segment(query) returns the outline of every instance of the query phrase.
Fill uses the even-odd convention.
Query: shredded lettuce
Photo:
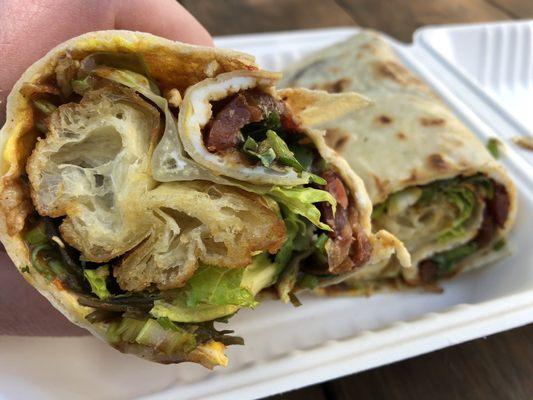
[[[402,214],[407,208],[422,204],[426,205],[438,201],[445,201],[457,210],[457,216],[452,225],[440,232],[438,239],[441,242],[445,242],[465,234],[467,224],[476,209],[478,201],[478,196],[490,199],[493,195],[493,186],[490,179],[480,174],[469,177],[459,177],[435,182],[424,186],[408,188],[392,195],[384,202],[375,206],[372,215],[373,220],[379,218],[385,213],[392,216]]]
[[[156,300],[150,314],[158,318],[165,317],[177,322],[200,322],[212,320],[233,314],[243,307],[253,307],[258,304],[253,297],[263,289],[275,283],[280,271],[279,265],[270,261],[266,252],[254,257],[251,265],[244,269],[233,269],[210,267],[201,267],[201,271],[197,272],[184,288],[175,290],[172,301]]]
[[[143,320],[139,320],[131,318],[122,318],[120,321],[111,323],[108,328],[107,333],[108,340],[112,343],[126,342],[139,344],[154,348],[167,354],[172,354],[182,352],[186,353],[192,351],[197,345],[195,335],[177,326],[167,319],[160,319],[156,320],[152,319]]]
[[[172,301],[156,300],[153,307],[150,311],[151,315],[157,318],[167,318],[175,322],[188,323],[193,323],[210,321],[233,314],[239,310],[239,306],[229,305],[215,305],[199,304],[193,307],[187,306],[186,299],[183,295],[177,294]]]
[[[300,305],[293,293],[293,290],[297,282],[300,269],[300,263],[312,253],[313,249],[307,249],[309,250],[297,254],[292,257],[287,267],[281,273],[279,281],[276,286],[279,298],[285,303],[292,302],[296,306]]]
[[[105,300],[111,296],[111,295],[107,288],[106,284],[106,280],[110,273],[108,265],[103,265],[95,269],[84,269],[84,275],[87,281],[89,282],[92,292],[98,296],[98,298]]]
[[[456,207],[459,213],[451,228],[442,233],[437,240],[444,242],[457,237],[461,236],[465,234],[465,225],[471,216],[476,206],[476,196],[471,190],[465,187],[451,187],[444,191],[444,194],[450,203]]]
[[[469,181],[462,181],[450,180],[435,183],[422,188],[422,194],[419,201],[427,204],[435,201],[439,195],[449,204],[457,210],[458,214],[452,225],[441,232],[437,240],[441,242],[445,242],[465,234],[466,224],[471,217],[477,205],[476,195],[471,186]]]
[[[336,209],[336,201],[330,193],[323,190],[307,187],[297,187],[287,188],[277,187],[270,190],[267,194],[286,207],[293,213],[303,216],[320,229],[328,231],[332,231],[331,227],[320,221],[321,215],[320,210],[312,203],[323,202],[328,202],[333,208],[334,213]]]
[[[300,251],[309,247],[310,238],[308,226],[305,221],[301,219],[298,215],[292,212],[288,209],[284,207],[283,211],[284,221],[286,228],[286,238],[283,245],[276,255],[275,259],[275,263],[279,266],[280,270],[284,269],[292,257],[294,251]]]
[[[313,249],[312,244],[313,229],[310,229],[311,225],[287,207],[283,207],[282,210],[286,227],[286,239],[284,244],[280,250],[276,255],[275,262],[281,272],[279,279],[276,285],[278,295],[282,301],[286,303],[290,301],[294,303],[294,296],[291,296],[293,288],[296,284],[298,275],[300,270],[300,261],[307,257]]]
[[[470,255],[474,253],[477,249],[476,243],[470,242],[449,250],[435,255],[430,259],[437,265],[438,271],[440,276],[444,275],[450,271],[456,263],[460,261]]]

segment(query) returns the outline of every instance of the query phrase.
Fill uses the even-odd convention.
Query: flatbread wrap
[[[401,269],[394,259],[361,271],[357,276],[328,292],[367,292],[373,288],[388,287],[422,286],[433,289],[439,279],[453,276],[462,271],[482,265],[504,253],[502,247],[515,219],[517,203],[515,187],[502,167],[473,134],[453,114],[431,89],[403,66],[394,52],[378,33],[363,31],[348,40],[317,52],[291,66],[285,71],[281,87],[304,87],[336,93],[357,92],[373,100],[372,106],[317,125],[327,130],[326,141],[342,155],[364,182],[374,206],[372,221],[374,229],[386,229],[395,235],[405,244],[411,255],[414,269]]]
[[[6,123],[0,134],[1,152],[0,237],[13,262],[27,280],[72,321],[122,351],[163,363],[190,361],[209,367],[226,364],[225,345],[241,344],[243,340],[213,326],[215,322],[224,322],[243,307],[256,307],[259,293],[266,288],[275,288],[282,300],[295,300],[294,292],[303,288],[334,283],[365,267],[389,258],[396,252],[404,268],[409,268],[409,257],[401,243],[386,231],[372,233],[370,227],[371,204],[362,182],[341,158],[324,143],[323,132],[305,127],[300,116],[317,107],[337,113],[369,104],[366,99],[356,94],[338,95],[302,90],[278,92],[273,88],[280,75],[259,70],[251,56],[230,51],[190,46],[139,32],[107,31],[86,34],[59,45],[27,70],[14,87],[8,99]]]

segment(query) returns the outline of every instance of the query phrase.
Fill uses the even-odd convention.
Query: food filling
[[[268,287],[275,287],[282,300],[298,303],[294,293],[299,289],[316,287],[321,278],[347,273],[369,261],[372,248],[366,235],[359,229],[354,197],[336,169],[324,160],[281,100],[258,88],[244,90],[212,103],[212,116],[202,131],[204,145],[211,154],[235,154],[245,166],[260,166],[273,171],[291,171],[308,177],[307,184],[261,187],[257,185],[222,181],[184,154],[179,142],[177,123],[179,108],[171,107],[164,95],[177,89],[161,87],[150,76],[142,60],[129,54],[95,53],[77,61],[67,55],[58,62],[55,76],[39,84],[28,84],[21,90],[34,106],[34,125],[40,137],[26,167],[35,212],[26,222],[24,236],[31,255],[31,267],[60,290],[68,290],[76,294],[80,305],[93,309],[86,318],[91,324],[106,323],[108,340],[118,348],[133,346],[154,348],[166,362],[179,360],[217,342],[225,345],[242,344],[242,339],[230,335],[231,331],[215,329],[213,322],[225,322],[241,308],[257,306],[256,294]],[[200,179],[168,182],[156,181],[151,158],[166,135],[175,141],[178,160],[202,173]],[[200,361],[209,366],[225,362],[208,356]]]
[[[419,262],[419,280],[427,284],[433,283],[441,278],[453,276],[457,271],[457,265],[463,260],[474,253],[492,245],[496,251],[501,248],[501,243],[495,240],[498,230],[504,228],[508,215],[510,202],[508,194],[504,186],[481,174],[468,177],[460,177],[439,181],[426,185],[408,188],[392,195],[384,202],[375,207],[372,218],[376,227],[387,229],[405,243],[413,255],[431,252],[437,247],[437,251]]]

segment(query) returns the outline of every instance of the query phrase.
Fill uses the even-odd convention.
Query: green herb
[[[296,144],[288,145],[278,132],[282,131],[279,114],[276,112],[271,112],[265,120],[257,123],[252,123],[247,125],[241,129],[241,133],[246,139],[243,146],[244,153],[254,158],[258,158],[264,167],[273,168],[275,162],[293,168],[296,172],[301,173],[307,170],[309,177],[309,181],[321,185],[325,185],[326,181],[321,177],[310,172],[313,161],[313,154],[310,148]]]
[[[272,130],[277,132],[281,132],[281,123],[279,114],[276,112],[271,112],[265,119],[259,122],[253,123],[248,124],[241,129],[241,133],[242,133],[244,137],[253,137],[253,139],[257,141],[261,141],[265,140],[267,131]]]
[[[250,156],[259,158],[259,159],[264,166],[270,168],[273,164],[276,161],[281,164],[291,167],[298,172],[302,172],[303,168],[283,139],[277,135],[275,131],[271,130],[267,130],[265,134],[267,138],[258,143],[252,136],[248,136],[243,146],[243,151]]]
[[[27,265],[23,267],[19,270],[23,273],[29,273],[30,271],[29,266]]]
[[[273,148],[265,146],[266,141],[261,142],[261,147],[250,135],[246,140],[243,146],[243,151],[250,156],[257,157],[261,162],[264,167],[270,168],[275,160],[277,156]]]
[[[487,148],[488,150],[495,159],[498,159],[500,156],[500,148],[501,144],[500,140],[499,140],[495,138],[490,138],[487,143]]]
[[[281,163],[285,165],[289,166],[293,168],[298,172],[303,172],[303,167],[295,157],[293,152],[289,149],[286,143],[273,130],[268,130],[266,133],[268,144],[274,151],[276,155],[277,160]]]

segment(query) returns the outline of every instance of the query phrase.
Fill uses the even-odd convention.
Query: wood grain
[[[298,400],[302,399],[363,400],[385,399],[390,400],[515,400],[533,400],[533,324],[527,326],[441,350],[414,358],[325,383],[321,388],[317,385],[272,397],[267,400]]]
[[[283,393],[273,396],[269,397],[268,400],[327,400],[328,398],[325,393],[323,387],[320,385],[312,385],[314,386],[305,387],[301,389],[285,393]]]
[[[418,28],[425,25],[474,22],[480,22],[509,19],[511,17],[499,8],[492,5],[483,0],[412,0],[408,1],[402,0],[336,0],[337,4],[341,6],[359,25],[380,30],[403,41],[410,42],[414,31]],[[500,0],[503,2],[508,0]]]
[[[227,35],[245,33],[318,28],[322,27],[354,25],[352,18],[338,5],[332,0],[215,0],[181,0],[180,2],[214,35]]]
[[[533,0],[487,0],[487,2],[505,12],[514,18],[520,19],[533,18]]]
[[[429,398],[433,400],[498,400],[502,399],[525,400],[533,400],[533,324],[525,327],[438,351],[422,356],[327,383],[327,391],[334,399],[343,400],[353,399],[424,400]]]

